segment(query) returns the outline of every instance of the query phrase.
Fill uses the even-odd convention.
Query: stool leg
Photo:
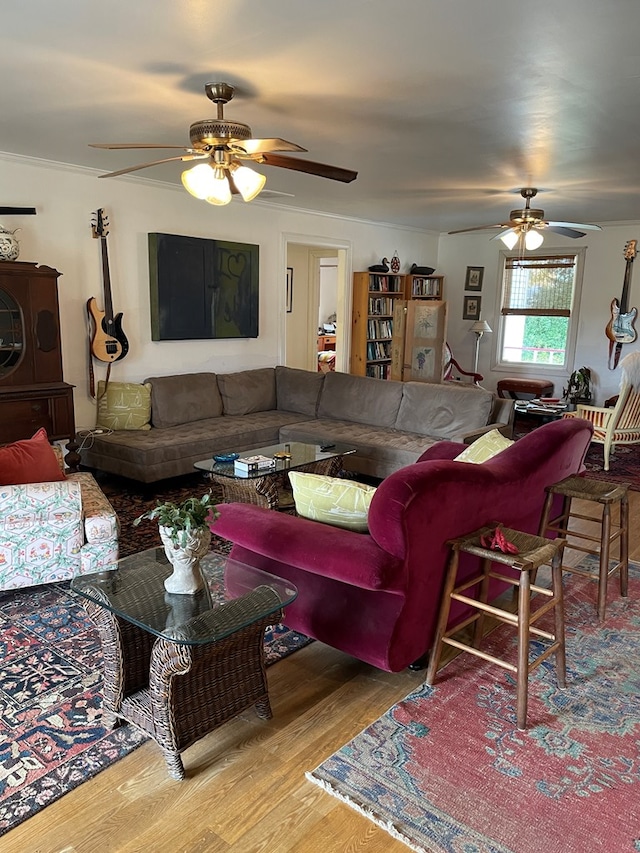
[[[490,580],[489,575],[491,564],[491,560],[487,559],[482,559],[482,570],[483,576],[480,587],[479,594],[479,601],[486,604],[488,600],[488,593]],[[484,611],[479,611],[474,627],[473,639],[472,643],[475,648],[479,646],[483,636],[484,616]]]
[[[459,550],[455,547],[451,553],[441,600],[440,609],[437,625],[432,645],[431,654],[426,678],[426,682],[429,686],[433,684],[439,664],[442,648],[442,639],[446,631],[450,608],[451,600],[450,596],[454,588],[457,575],[458,565]]]
[[[611,528],[611,508],[608,503],[603,506],[599,573],[598,596],[598,617],[600,621],[604,621],[606,612],[606,607],[609,563]]]
[[[628,497],[625,493],[620,502],[620,565],[620,592],[623,597],[628,597],[628,565],[629,513]]]
[[[544,504],[539,527],[538,534],[539,536],[544,537],[548,526],[550,513],[554,495],[548,492]]]
[[[520,575],[518,610],[518,652],[517,675],[517,729],[522,730],[526,729],[527,708],[528,700],[528,675],[530,628],[530,579],[528,570],[521,570]]]
[[[552,590],[555,603],[554,609],[555,631],[555,637],[558,647],[555,655],[557,684],[561,688],[566,687],[566,658],[564,609],[562,579],[562,548],[554,556],[552,563]]]

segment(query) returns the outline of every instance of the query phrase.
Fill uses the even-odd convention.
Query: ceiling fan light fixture
[[[534,229],[532,230],[527,230],[524,240],[526,249],[529,250],[533,250],[537,248],[542,245],[544,238],[540,231]]]
[[[511,229],[500,236],[500,239],[509,250],[513,250],[519,239],[519,232],[513,229]]]
[[[231,174],[236,187],[245,202],[251,201],[257,197],[264,187],[266,183],[266,177],[254,170],[236,163],[231,163],[230,168]]]
[[[203,200],[207,198],[213,189],[215,178],[213,167],[209,162],[205,163],[201,163],[182,172],[181,179],[184,186],[190,194],[199,199]]]

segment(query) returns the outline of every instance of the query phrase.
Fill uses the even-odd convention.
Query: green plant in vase
[[[218,517],[218,513],[211,499],[211,493],[206,493],[201,498],[191,497],[179,503],[167,501],[161,502],[135,519],[133,523],[135,527],[145,519],[158,521],[159,533],[168,561],[173,565],[173,574],[164,580],[164,586],[168,592],[179,594],[192,594],[198,591],[204,584],[200,570],[200,561],[209,549],[211,538],[210,524]]]

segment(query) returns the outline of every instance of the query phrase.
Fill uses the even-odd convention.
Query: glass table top
[[[270,474],[293,470],[319,461],[352,454],[356,452],[354,448],[340,444],[310,444],[299,442],[291,442],[250,449],[239,454],[241,458],[258,455],[273,458],[275,462],[274,466],[251,471],[239,471],[234,468],[234,461],[219,462],[212,458],[199,461],[193,464],[195,468],[204,472],[235,479],[256,479]],[[284,454],[289,452],[290,456],[274,456],[274,454]]]
[[[290,582],[221,555],[209,552],[200,563],[206,587],[195,594],[173,594],[166,591],[163,582],[173,571],[162,547],[158,547],[120,559],[116,570],[77,576],[71,580],[71,590],[152,634],[184,645],[199,645],[221,639],[284,607],[296,598],[297,590]]]

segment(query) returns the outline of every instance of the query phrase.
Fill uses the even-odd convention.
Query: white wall
[[[610,305],[613,298],[620,299],[625,271],[624,247],[627,240],[639,238],[640,222],[607,225],[602,232],[588,232],[584,238],[570,240],[546,231],[544,247],[574,249],[587,246],[586,252],[575,362],[569,371],[585,366],[591,369],[595,401],[599,404],[618,391],[621,370],[609,371],[608,366],[608,339],[605,334],[605,328],[611,316]],[[462,319],[466,266],[485,266],[482,293],[474,294],[482,297],[481,316],[497,331],[500,276],[499,261],[502,243],[491,239],[491,233],[442,236],[439,245],[439,273],[445,274],[445,297],[449,303],[448,320],[448,339],[456,358],[464,369],[472,369],[475,335],[469,331],[472,321]],[[479,372],[485,376],[484,387],[495,388],[497,381],[509,373],[492,371],[497,336],[486,334],[480,342]],[[636,271],[637,280],[631,282],[629,305],[640,306],[640,269]],[[568,373],[555,381],[555,395],[562,396],[562,383],[566,387]],[[639,346],[637,342],[623,346],[622,357]],[[542,375],[532,368],[531,376]]]
[[[179,185],[171,187],[137,177],[100,180],[93,171],[0,154],[0,183],[3,205],[36,206],[37,217],[3,216],[2,224],[11,229],[20,227],[21,261],[30,261],[54,267],[62,273],[59,283],[64,376],[75,387],[76,427],[95,425],[95,408],[88,387],[88,333],[85,308],[87,299],[94,295],[102,308],[102,277],[99,242],[91,237],[91,212],[102,206],[110,217],[110,231],[107,239],[115,313],[123,312],[123,328],[130,342],[129,355],[112,366],[111,379],[138,382],[147,376],[196,371],[225,372],[279,363],[283,356],[281,349],[285,324],[284,301],[284,235],[299,234],[301,241],[312,245],[319,240],[349,243],[353,269],[363,269],[398,250],[400,257],[435,265],[439,237],[408,229],[293,210],[267,202],[244,203],[234,200],[228,207],[216,208],[193,198]],[[260,246],[260,313],[259,338],[251,340],[152,342],[150,329],[147,235],[150,231],[255,243]],[[96,380],[104,376],[106,366],[95,362]]]

